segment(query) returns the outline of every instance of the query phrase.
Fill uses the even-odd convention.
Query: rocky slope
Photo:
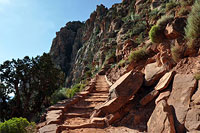
[[[72,105],[74,101],[78,104],[87,99],[87,96],[94,92],[95,89],[105,88],[98,80],[90,81],[88,92],[78,94],[77,97],[81,97],[66,103],[59,104],[55,110],[62,110],[58,116],[58,120],[46,124],[41,130],[48,129],[49,125],[54,124],[49,127],[55,127],[54,131],[61,132],[147,132],[151,133],[180,132],[199,132],[200,128],[199,114],[200,110],[199,106],[200,82],[200,64],[199,37],[192,43],[196,46],[192,49],[187,45],[188,41],[185,37],[185,28],[187,24],[188,15],[193,7],[193,1],[189,0],[183,0],[171,1],[165,0],[161,1],[157,0],[123,0],[122,3],[113,5],[112,8],[108,9],[101,5],[94,11],[86,22],[70,22],[59,32],[53,42],[50,52],[55,63],[59,67],[66,73],[66,85],[69,86],[83,80],[90,79],[94,74],[96,78],[100,75],[105,75],[107,84],[109,84],[109,96],[105,99],[103,103],[83,113],[89,113],[89,117],[83,123],[77,116],[77,123],[83,126],[69,126],[64,124],[67,120],[64,114],[73,109]],[[148,34],[150,30],[151,34]]]

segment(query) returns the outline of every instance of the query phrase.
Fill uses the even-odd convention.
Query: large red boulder
[[[197,80],[195,79],[193,74],[178,74],[176,75],[175,75],[173,83],[172,91],[170,95],[168,100],[168,104],[171,105],[171,106],[174,110],[175,115],[176,119],[175,124],[177,131],[178,132],[185,132],[185,129],[184,124],[187,113],[189,108],[190,102],[191,97],[195,90],[197,86]]]
[[[172,111],[171,109],[165,100],[160,101],[156,106],[155,109],[152,114],[147,124],[148,128],[148,133],[176,133],[174,125],[174,121]]]

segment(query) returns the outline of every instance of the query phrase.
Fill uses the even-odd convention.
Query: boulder
[[[200,132],[200,113],[200,109],[198,108],[193,108],[189,110],[186,117],[185,124],[186,129],[189,131],[195,130],[199,130],[198,132]]]
[[[167,24],[166,28],[164,33],[167,39],[172,40],[178,38],[180,35],[181,34],[177,32],[174,28],[172,24]]]
[[[118,112],[117,112],[113,114],[108,114],[110,115],[106,116],[106,123],[110,125],[112,124],[117,120],[121,118],[121,114]]]
[[[188,108],[189,110],[190,99],[193,93],[196,88],[197,84],[197,80],[195,79],[193,74],[178,74],[176,76],[175,74],[173,85],[172,87],[172,91],[168,100],[168,104],[172,106],[174,109],[176,119],[175,124],[178,133],[179,132],[185,132],[185,129],[184,124],[185,118],[187,114]]]
[[[165,35],[168,39],[175,39],[179,37],[184,34],[184,28],[186,25],[186,21],[187,21],[186,17],[178,17],[171,23],[170,23],[166,26]]]
[[[194,94],[191,99],[192,103],[191,101],[191,105],[195,106],[199,106],[200,104],[200,79],[198,82],[198,88],[196,92]]]
[[[146,86],[150,86],[154,84],[164,75],[166,70],[165,69],[163,66],[159,67],[158,67],[156,62],[154,63],[148,64],[145,68],[145,73],[144,71],[145,75],[145,84]]]
[[[51,125],[47,125],[39,129],[39,133],[57,133],[58,125],[56,124],[49,124]]]
[[[159,95],[159,91],[155,90],[152,91],[143,98],[140,100],[140,104],[144,106],[145,105],[152,101],[155,97]]]
[[[187,17],[183,17],[185,16],[181,17],[176,17],[172,23],[172,24],[174,28],[174,30],[175,30],[179,33],[183,35],[185,34],[185,32],[184,28],[186,27],[187,21]]]
[[[140,88],[143,83],[143,74],[139,72],[135,72],[131,71],[125,74],[116,81],[111,87],[109,91],[110,97],[110,99],[112,99],[116,97],[127,97],[127,98],[134,95]]]
[[[160,101],[156,106],[155,109],[152,114],[147,124],[147,129],[148,133],[176,133],[174,125],[174,122],[172,113],[171,109],[165,100]]]
[[[168,89],[167,91],[160,93],[156,100],[155,99],[155,104],[157,104],[162,100],[167,100],[168,99],[170,95],[170,91]]]
[[[62,110],[52,110],[47,112],[46,120],[47,124],[59,124],[61,122],[62,114]]]
[[[155,88],[155,90],[160,91],[167,88],[173,77],[174,77],[175,71],[170,71],[172,72],[167,72],[159,81]]]
[[[93,117],[90,122],[91,123],[98,123],[99,125],[99,123],[103,125],[105,124],[106,118]]]
[[[112,114],[116,112],[130,100],[126,97],[116,97],[118,98],[113,98],[113,99],[106,102],[99,107],[96,112],[100,115],[93,114],[95,115],[93,116],[98,116],[104,114]]]
[[[199,98],[200,94],[200,81],[198,81],[198,88],[194,95],[192,96],[191,100],[195,102],[197,102]]]

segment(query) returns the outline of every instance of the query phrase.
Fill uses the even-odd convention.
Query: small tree
[[[54,67],[53,63],[52,63],[50,55],[44,53],[43,55],[32,59],[27,56],[22,59],[7,61],[0,65],[0,81],[2,84],[0,94],[1,111],[2,111],[0,118],[3,120],[13,117],[24,117],[30,120],[35,117],[37,113],[41,112],[42,108],[50,106],[50,99],[55,90],[59,89],[62,85],[64,77],[61,71]],[[14,97],[10,100],[8,99],[10,93],[14,93]],[[9,108],[9,111],[4,111]]]

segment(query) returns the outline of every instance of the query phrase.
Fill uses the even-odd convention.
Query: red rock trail
[[[64,114],[65,116],[64,124],[62,126],[67,129],[63,129],[62,133],[79,132],[80,128],[85,128],[89,127],[94,126],[90,121],[90,116],[96,106],[100,105],[106,101],[108,97],[109,87],[109,86],[106,81],[105,76],[97,76],[96,84],[95,86],[95,90],[90,93],[82,99],[77,103],[75,104]],[[76,130],[77,128],[77,132]]]
[[[45,124],[44,126],[40,126],[39,133],[123,133],[121,132],[128,133],[138,133],[138,131],[124,127],[114,127],[110,126],[106,128],[99,128],[105,126],[105,123],[102,123],[102,121],[92,123],[90,117],[95,108],[101,105],[107,100],[109,93],[109,86],[104,75],[98,75],[96,78],[95,85],[94,89],[91,91],[86,91],[82,92],[73,99],[59,102],[58,104],[51,106],[48,110],[46,118]],[[71,104],[74,100],[75,102],[77,98],[79,100],[73,104]]]

